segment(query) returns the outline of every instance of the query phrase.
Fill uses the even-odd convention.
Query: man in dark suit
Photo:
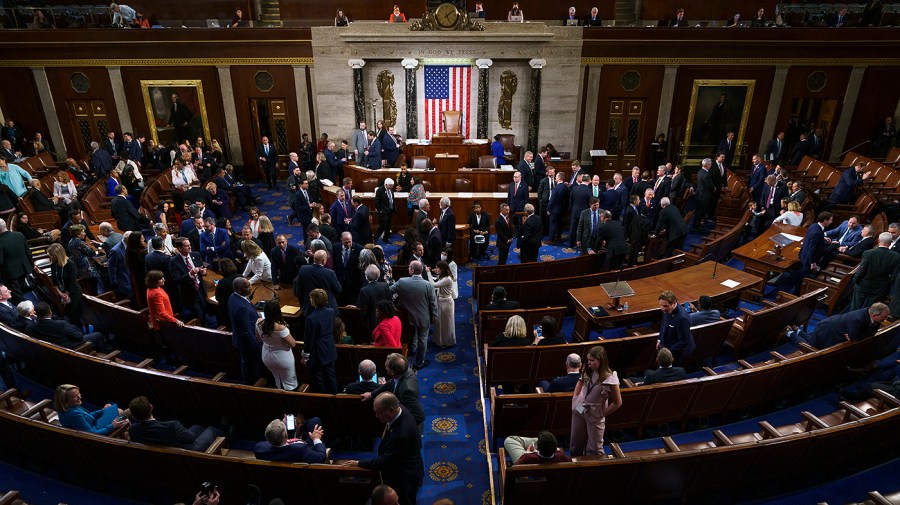
[[[588,186],[590,179],[588,175],[584,174],[580,179],[579,183],[570,187],[569,210],[570,221],[569,240],[569,247],[573,248],[577,246],[579,223],[581,214],[590,207],[591,193],[590,187]]]
[[[809,150],[808,154],[818,159],[821,159],[825,145],[824,140],[824,131],[820,128],[815,128],[808,137],[809,146],[808,149]]]
[[[473,211],[468,218],[468,223],[470,231],[469,248],[469,261],[474,261],[486,257],[486,250],[490,239],[491,219],[491,215],[483,211],[479,200],[473,203]],[[481,239],[476,240],[476,237],[481,237]]]
[[[784,184],[778,183],[776,175],[769,175],[765,178],[765,182],[762,186],[758,200],[759,210],[764,213],[760,215],[759,230],[760,231],[768,228],[779,214],[782,199],[788,196],[787,189]]]
[[[394,200],[394,181],[390,178],[386,178],[383,185],[378,187],[375,192],[375,206],[378,213],[379,227],[376,233],[374,240],[380,239],[387,244],[392,236],[392,223],[393,217],[396,211]]]
[[[440,260],[440,255],[443,248],[443,242],[442,235],[438,226],[432,223],[430,219],[423,220],[423,226],[429,229],[425,243],[423,244],[425,248],[424,262],[429,269],[434,268]]]
[[[616,173],[613,177],[613,188],[612,188],[618,197],[615,203],[615,206],[604,210],[609,210],[615,218],[620,218],[624,209],[628,205],[630,193],[630,188],[633,186],[627,186],[623,181],[621,174]]]
[[[304,176],[300,181],[296,192],[294,196],[294,213],[297,219],[302,226],[303,234],[307,232],[312,219],[311,201],[309,189],[309,182]]]
[[[528,185],[524,181],[520,172],[516,172],[513,177],[513,181],[509,186],[508,197],[507,202],[510,208],[510,217],[513,223],[514,234],[519,237],[521,224],[521,217],[518,213],[523,212],[529,196],[528,191]]]
[[[344,394],[362,395],[366,393],[371,393],[380,387],[375,378],[377,369],[373,361],[367,359],[360,362],[358,368],[358,372],[360,380],[347,384],[343,391]]]
[[[695,197],[697,201],[697,206],[695,211],[693,227],[697,230],[701,230],[711,206],[716,190],[710,171],[712,166],[712,159],[706,158],[702,161],[701,168],[697,173],[697,184]]]
[[[568,194],[568,187],[565,183],[566,173],[560,172],[555,175],[555,180],[552,185],[547,206],[547,211],[549,218],[549,224],[548,237],[551,242],[555,243],[560,241],[563,228],[562,222],[566,211],[566,202]]]
[[[145,267],[147,272],[154,270],[158,270],[165,273],[169,271],[168,264],[172,257],[166,253],[166,248],[164,239],[158,236],[152,238],[150,242],[151,252],[145,258]],[[123,247],[128,242],[124,239],[121,243]],[[165,285],[164,288],[170,288],[170,285]],[[167,289],[167,293],[170,291]]]
[[[850,203],[854,196],[857,187],[870,177],[872,171],[866,171],[868,162],[858,162],[855,167],[846,169],[843,173],[829,199],[829,204],[825,208],[830,208],[836,205]]]
[[[107,177],[113,166],[112,158],[106,150],[100,148],[100,145],[96,142],[91,142],[92,153],[91,154],[91,165],[96,177],[100,178]]]
[[[790,165],[795,166],[799,165],[803,158],[808,155],[811,155],[810,148],[810,143],[806,136],[804,133],[799,133],[799,141],[793,147],[790,154]]]
[[[624,230],[621,222],[612,220],[612,215],[607,209],[600,213],[601,224],[594,240],[593,240],[591,248],[594,253],[605,251],[610,270],[617,270],[621,268],[628,251],[628,245],[625,239]]]
[[[50,305],[45,302],[39,302],[35,308],[35,312],[38,321],[28,323],[25,329],[25,333],[30,336],[53,344],[72,349],[85,342],[91,343],[95,350],[104,351],[106,347],[102,333],[96,332],[86,335],[77,327],[64,320],[53,319]]]
[[[441,238],[443,242],[443,247],[453,247],[455,241],[456,231],[456,217],[452,210],[449,197],[442,197],[440,201],[440,211],[438,225]]]
[[[641,385],[648,385],[683,380],[686,374],[685,369],[681,367],[677,367],[673,366],[674,358],[670,350],[664,347],[659,349],[657,357],[657,362],[659,366],[658,370],[647,371],[644,375]]]
[[[532,167],[534,156],[531,151],[526,151],[516,168],[516,169],[522,177],[522,181],[531,189],[536,189],[537,184],[536,183]]]
[[[141,169],[141,161],[143,158],[143,153],[140,144],[133,138],[133,134],[130,132],[126,132],[123,134],[124,140],[122,147],[122,153],[127,155],[129,160],[134,161]]]
[[[12,148],[16,149],[20,148],[22,143],[24,140],[24,135],[19,128],[15,126],[13,120],[7,120],[6,124],[0,129],[0,139],[10,142]]]
[[[339,390],[336,382],[335,364],[337,357],[333,334],[333,323],[337,311],[325,307],[329,302],[326,292],[321,289],[314,289],[309,296],[312,310],[305,318],[305,333],[301,364],[308,366],[310,370],[311,380],[311,390],[316,393],[329,394],[337,394]]]
[[[829,317],[819,322],[812,333],[807,333],[795,327],[787,327],[787,337],[794,344],[806,343],[818,349],[825,349],[845,341],[858,341],[875,335],[882,323],[891,314],[888,306],[883,303],[874,303],[868,308],[862,308]]]
[[[717,151],[723,153],[725,156],[724,162],[726,167],[732,166],[733,161],[736,150],[735,134],[732,130],[726,133],[725,138],[720,141],[718,145]]]
[[[407,359],[398,353],[392,353],[387,356],[385,363],[385,368],[387,375],[385,383],[376,388],[369,394],[362,394],[364,402],[372,398],[377,398],[381,393],[389,392],[395,395],[403,408],[410,412],[421,434],[423,430],[425,415],[424,409],[420,401],[419,388],[416,374],[408,365]]]
[[[356,300],[361,285],[362,273],[359,269],[359,257],[362,246],[356,242],[350,232],[344,232],[341,236],[341,243],[333,245],[332,255],[334,272],[342,287],[338,297],[338,304],[343,305],[352,303]]]
[[[533,169],[536,183],[543,179],[547,176],[547,167],[545,161],[548,155],[548,152],[546,146],[542,146],[539,151],[538,155],[534,158]]]
[[[684,9],[678,9],[676,15],[673,19],[669,21],[668,26],[673,27],[684,27],[689,26],[689,23],[685,17]]]
[[[749,188],[752,193],[752,197],[754,201],[759,201],[766,182],[766,166],[758,155],[754,155],[752,159],[752,166],[749,181]]]
[[[418,211],[414,213],[415,224],[415,228],[418,233],[419,238],[424,241],[430,232],[430,228],[425,228],[422,223],[427,218],[430,211],[430,203],[425,197],[418,202],[419,207]]]
[[[300,254],[300,250],[297,246],[289,244],[287,239],[284,235],[280,234],[276,237],[276,247],[269,252],[269,256],[271,263],[272,278],[277,283],[291,285],[298,272],[298,268],[296,264],[296,259]]]
[[[0,158],[4,159],[7,163],[13,163],[17,159],[21,157],[22,153],[18,151],[11,145],[9,141],[4,140],[1,144],[2,144],[2,148],[0,148]]]
[[[251,286],[249,280],[243,277],[237,277],[233,282],[234,291],[228,299],[228,311],[232,326],[232,344],[239,352],[241,359],[242,380],[244,384],[251,384],[264,375],[265,368],[261,359],[261,345],[256,336],[256,322],[259,314],[251,301]],[[178,263],[177,258],[172,263]]]
[[[497,286],[493,289],[491,301],[485,308],[485,310],[512,310],[521,308],[519,302],[512,300],[507,300],[506,297],[507,296],[505,288],[502,286]]]
[[[788,193],[788,197],[790,201],[794,201],[802,205],[807,195],[805,190],[800,182],[795,181],[790,184],[790,192]]]
[[[179,238],[174,241],[177,253],[169,263],[169,273],[168,280],[174,296],[171,300],[175,312],[181,314],[182,320],[186,321],[192,318],[198,318],[203,319],[203,311],[206,301],[206,293],[203,286],[202,277],[206,274],[206,270],[198,253],[192,251],[192,247],[188,238]]]
[[[581,212],[578,221],[578,228],[576,234],[576,244],[580,249],[581,255],[587,255],[597,235],[600,225],[600,206],[599,199],[595,197],[591,197],[589,201],[589,208]]]
[[[862,227],[861,237],[860,240],[851,246],[843,246],[839,247],[838,252],[854,258],[861,258],[863,253],[871,249],[875,245],[874,228],[870,223]]]
[[[159,421],[154,418],[152,405],[146,397],[140,396],[132,400],[129,404],[129,411],[132,418],[135,422],[129,427],[130,440],[135,443],[174,447],[193,451],[204,452],[218,437],[226,434],[218,427],[210,427],[204,428],[196,424],[187,430],[178,420],[168,421]]]
[[[697,306],[698,310],[690,313],[689,316],[692,327],[716,322],[721,320],[721,314],[719,310],[712,308],[712,300],[708,295],[703,295],[698,299]]]
[[[313,264],[301,266],[294,283],[294,292],[298,299],[303,305],[304,316],[313,311],[309,299],[309,293],[314,289],[324,289],[328,295],[329,307],[337,310],[337,296],[341,294],[343,288],[334,271],[324,267],[328,255],[326,251],[320,250],[313,253]]]
[[[26,285],[26,276],[33,272],[34,264],[31,250],[28,245],[25,237],[22,233],[8,230],[6,221],[0,218],[0,277],[12,293],[12,298],[15,303],[21,301]]]
[[[121,143],[117,140],[115,136],[115,132],[109,131],[107,133],[107,137],[103,142],[102,148],[109,154],[113,161],[117,161],[119,158],[119,154],[121,150]]]
[[[667,175],[665,165],[660,165],[657,169],[656,177],[653,182],[652,188],[654,193],[654,199],[657,203],[664,197],[670,197],[671,180]]]
[[[545,393],[568,392],[574,391],[576,385],[581,376],[581,369],[582,363],[581,356],[575,352],[566,357],[566,375],[557,377],[550,381],[543,380],[538,383],[538,387],[542,388]]]
[[[274,146],[269,143],[268,137],[264,136],[261,139],[261,144],[257,147],[256,154],[260,165],[260,169],[263,173],[266,179],[267,185],[269,190],[273,190],[277,185],[276,171],[277,165],[278,155]]]
[[[369,220],[369,208],[363,204],[361,198],[357,195],[352,196],[352,204],[354,208],[354,212],[348,227],[354,241],[359,244],[367,244],[372,242],[371,231],[371,226]]]
[[[540,218],[534,212],[534,207],[531,203],[525,205],[525,220],[522,226],[521,233],[518,243],[520,250],[520,263],[534,262],[538,262],[539,252],[542,242],[542,234]]]
[[[667,290],[660,293],[658,298],[660,307],[663,313],[662,321],[660,327],[658,348],[666,348],[670,350],[674,358],[673,364],[681,366],[684,362],[694,351],[696,346],[694,338],[690,330],[690,319],[677,302],[676,295],[671,291]]]
[[[638,212],[643,215],[644,215],[651,227],[655,226],[657,221],[659,210],[659,203],[656,199],[652,188],[647,188],[640,201],[638,207]]]
[[[818,214],[817,222],[809,226],[799,254],[800,267],[797,271],[787,272],[782,276],[781,290],[790,293],[795,293],[806,276],[819,271],[823,265],[823,261],[827,246],[824,230],[832,224],[833,216],[830,212],[824,211]]]
[[[348,225],[353,214],[353,211],[351,207],[351,202],[346,200],[345,192],[339,190],[336,193],[336,200],[330,208],[329,213],[330,211],[332,225],[339,234],[348,230]]]
[[[650,175],[649,171],[644,171],[640,180],[632,185],[628,195],[636,195],[642,198],[645,194],[646,190],[652,188],[652,182],[650,179]],[[597,176],[598,181],[600,176]]]
[[[376,304],[382,300],[392,301],[392,297],[387,283],[379,280],[381,273],[380,269],[375,265],[369,265],[366,269],[364,273],[366,285],[361,288],[357,300],[354,302],[360,311],[360,320],[367,333],[361,337],[364,341],[370,337],[378,322],[376,315]]]
[[[714,165],[711,168],[710,173],[715,189],[712,199],[710,203],[707,215],[714,219],[717,214],[718,204],[720,198],[723,190],[727,182],[727,169],[729,165],[726,161],[727,157],[721,150],[716,156]]]
[[[599,11],[597,7],[592,7],[590,15],[586,16],[584,20],[584,27],[598,27],[602,26],[602,20],[599,15]]]
[[[305,419],[296,429],[296,437],[288,444],[288,438],[289,434],[284,421],[277,419],[270,422],[265,431],[266,440],[256,444],[254,448],[254,455],[258,460],[315,464],[326,462],[326,446],[321,440],[323,431],[319,417]]]
[[[895,279],[900,269],[900,253],[890,250],[892,236],[888,231],[878,235],[878,247],[864,252],[860,263],[854,276],[854,287],[850,310],[856,310],[870,305],[875,302],[883,300],[889,295]]]
[[[667,242],[665,256],[669,257],[673,255],[676,249],[682,249],[684,240],[688,232],[688,227],[683,218],[678,208],[671,204],[670,200],[667,196],[660,201],[661,208],[657,224],[653,233],[658,236],[665,232],[665,237]]]
[[[503,202],[500,206],[500,212],[495,223],[496,235],[496,244],[498,248],[499,255],[498,260],[498,265],[505,265],[507,260],[513,237],[513,233],[509,216],[510,206]]]
[[[111,201],[111,214],[116,220],[119,230],[140,232],[144,226],[150,227],[150,222],[148,218],[139,214],[132,203],[127,200],[128,192],[126,186],[121,184],[115,187],[117,196]]]
[[[615,215],[615,210],[619,204],[620,193],[614,190],[615,184],[614,179],[611,179],[606,182],[606,188],[604,192],[601,192],[599,197],[600,203],[600,209],[609,210]],[[628,211],[628,202],[627,204],[620,209],[623,220],[626,219],[626,214]],[[636,206],[634,210],[636,213]]]
[[[767,160],[776,165],[782,163],[784,159],[784,150],[785,144],[784,142],[785,132],[778,132],[774,139],[768,142],[765,154]]]
[[[399,505],[415,505],[417,492],[421,486],[424,473],[424,466],[421,454],[421,438],[412,414],[406,409],[402,407],[396,395],[386,391],[377,396],[373,405],[376,417],[387,425],[385,433],[378,448],[378,456],[373,459],[361,461],[350,460],[343,465],[354,466],[380,471],[383,484],[391,487],[396,492]]]
[[[369,169],[376,170],[382,168],[382,146],[374,131],[369,131],[367,135],[368,139],[368,145],[364,153],[366,157],[366,165]]]
[[[204,230],[200,235],[199,239],[200,245],[200,253],[203,260],[210,264],[214,264],[214,260],[230,257],[230,239],[227,230],[216,227],[216,220],[211,217],[207,217],[204,221]]]

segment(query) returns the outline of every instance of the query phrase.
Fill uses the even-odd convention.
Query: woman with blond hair
[[[494,347],[513,346],[526,346],[531,344],[531,340],[529,339],[525,321],[520,315],[514,315],[509,318],[504,331],[495,337],[493,341],[489,345]]]
[[[247,225],[250,229],[253,237],[257,237],[259,232],[259,219],[262,214],[257,206],[252,206],[249,211],[249,219]]]
[[[274,227],[270,219],[267,216],[263,215],[259,217],[259,225],[257,237],[262,244],[263,251],[269,252],[273,250],[276,244],[275,241]]]
[[[586,362],[583,366],[581,377],[576,385],[572,401],[572,411],[570,449],[571,456],[594,455],[603,454],[603,438],[605,426],[605,417],[621,407],[622,399],[617,373],[611,370],[605,350],[600,346],[595,346],[588,350]]]
[[[102,409],[92,412],[87,410],[83,405],[79,387],[71,384],[62,384],[55,389],[54,396],[54,408],[57,412],[60,425],[67,428],[85,432],[103,435],[107,435],[129,422],[125,419],[121,420],[118,419],[126,413],[113,403],[106,404]]]
[[[82,305],[81,301],[83,292],[78,282],[76,265],[68,256],[62,244],[54,243],[48,247],[47,252],[51,265],[50,278],[64,307],[65,314],[71,323],[77,326],[81,325]]]
[[[74,183],[67,172],[60,170],[57,174],[54,182],[53,193],[55,199],[64,204],[71,210],[80,210],[80,205],[77,199],[77,191]]]
[[[212,195],[211,204],[212,210],[218,218],[228,218],[232,217],[230,209],[230,200],[227,192],[223,189],[218,187],[215,182],[210,181],[205,188]]]
[[[247,260],[247,264],[242,276],[250,279],[251,284],[255,284],[259,282],[272,282],[271,263],[268,257],[258,245],[251,240],[246,240],[241,243],[241,248],[244,253]]]
[[[787,205],[787,211],[774,219],[773,223],[779,224],[783,223],[794,226],[802,226],[803,214],[801,211],[801,204],[795,201],[790,201]]]

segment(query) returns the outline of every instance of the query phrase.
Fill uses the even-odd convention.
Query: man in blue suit
[[[204,225],[205,231],[200,234],[200,252],[203,260],[211,265],[215,265],[214,260],[230,257],[230,239],[226,230],[221,228],[217,228],[215,219],[211,217],[207,217],[204,221]]]
[[[824,208],[829,209],[836,205],[849,203],[853,197],[857,186],[861,184],[870,177],[872,171],[864,171],[867,167],[867,162],[859,162],[851,169],[846,169],[843,173],[829,199],[829,203]]]
[[[344,191],[338,190],[336,193],[336,200],[330,208],[329,212],[331,216],[332,225],[339,234],[345,231],[348,231],[348,225],[353,215],[353,210],[350,205],[350,203],[347,199]]]
[[[722,139],[718,145],[717,152],[722,152],[725,156],[725,160],[724,160],[726,167],[731,167],[736,150],[735,132],[731,131],[728,131],[724,139]]]
[[[550,381],[540,381],[538,385],[545,393],[568,392],[573,391],[581,375],[581,367],[582,363],[581,356],[575,352],[566,357],[566,367],[567,375],[557,377]]]
[[[515,236],[519,236],[519,231],[521,224],[521,216],[516,214],[524,212],[525,205],[528,201],[529,193],[528,185],[523,180],[520,172],[516,172],[513,176],[513,182],[509,185],[508,198],[507,202],[510,208],[510,213],[513,224]]]
[[[752,159],[753,164],[750,175],[749,184],[749,188],[752,193],[753,199],[755,201],[759,201],[761,196],[766,179],[766,167],[759,155],[754,155]]]
[[[232,344],[238,351],[241,357],[241,363],[242,379],[244,384],[252,384],[263,375],[264,366],[261,359],[261,346],[256,337],[256,323],[259,317],[258,313],[250,299],[251,293],[250,281],[243,277],[238,277],[233,281],[234,294],[228,298],[228,311],[232,324]]]
[[[328,303],[331,308],[337,308],[337,297],[343,290],[334,271],[324,267],[328,255],[326,251],[320,250],[313,253],[313,264],[302,266],[294,282],[294,292],[303,305],[303,312],[305,316],[313,311],[309,299],[309,294],[313,289],[322,288],[328,295]]]
[[[111,249],[108,255],[108,270],[111,286],[116,293],[117,298],[120,300],[131,298],[132,292],[131,276],[125,261],[125,240],[123,239]],[[130,230],[125,233],[130,234]]]
[[[208,272],[202,264],[201,257],[198,253],[192,251],[192,246],[189,239],[182,237],[174,241],[177,251],[168,265],[169,269],[168,282],[174,295],[171,299],[173,309],[176,314],[180,313],[185,322],[191,318],[198,318],[203,319],[203,310],[206,303],[206,295],[202,278]]]
[[[332,255],[333,267],[334,272],[342,287],[342,292],[337,301],[342,305],[354,303],[357,299],[362,282],[362,273],[358,268],[360,252],[364,249],[355,240],[350,232],[345,232],[341,234],[341,242],[333,245]]]
[[[268,137],[264,136],[261,139],[261,143],[257,148],[256,155],[260,164],[260,168],[266,178],[268,189],[273,191],[277,186],[277,178],[276,174],[278,155],[275,147],[269,143]]]
[[[824,256],[827,248],[824,231],[832,222],[833,216],[830,212],[824,211],[818,215],[818,221],[810,226],[805,237],[799,254],[800,268],[792,272],[785,272],[781,285],[781,290],[791,293],[796,293],[803,279],[808,275],[819,271],[823,265]]]
[[[791,343],[795,344],[806,343],[818,349],[825,349],[845,341],[858,341],[875,335],[882,323],[890,314],[889,306],[882,303],[874,303],[868,308],[864,308],[832,316],[819,322],[812,333],[807,333],[795,327],[787,327],[787,336]]]
[[[660,307],[663,313],[663,317],[660,327],[658,348],[666,348],[670,350],[674,358],[674,364],[681,367],[684,362],[694,351],[696,346],[694,338],[690,330],[691,324],[689,318],[678,304],[676,295],[671,290],[664,290],[658,297]]]
[[[122,147],[122,153],[127,154],[128,158],[127,159],[134,161],[140,169],[141,165],[141,161],[143,158],[143,153],[139,142],[133,138],[133,134],[130,132],[126,132],[123,134],[124,140]]]
[[[776,137],[771,140],[767,145],[766,154],[765,152],[766,159],[770,160],[774,164],[780,164],[784,159],[784,149],[785,145],[784,140],[785,134],[783,131],[777,133]]]
[[[257,460],[304,463],[313,464],[326,462],[326,446],[321,440],[323,433],[319,417],[314,417],[306,420],[297,428],[296,437],[288,444],[288,430],[283,420],[277,419],[270,422],[265,431],[265,441],[257,443],[254,449],[254,454]]]
[[[367,165],[369,169],[376,170],[382,168],[382,146],[374,131],[368,131],[368,146],[364,153],[367,157]]]
[[[94,172],[97,178],[102,178],[107,176],[110,172],[113,166],[113,162],[110,154],[105,150],[100,148],[99,142],[91,142],[91,147],[92,151],[91,158],[91,164]]]

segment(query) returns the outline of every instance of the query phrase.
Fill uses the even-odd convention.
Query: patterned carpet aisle
[[[460,263],[459,268],[459,285],[460,291],[455,310],[457,345],[442,350],[429,343],[427,358],[432,363],[419,372],[419,384],[422,402],[426,412],[425,431],[423,439],[425,471],[424,487],[420,490],[418,503],[430,504],[439,498],[452,498],[456,504],[491,503],[488,465],[485,450],[485,434],[479,389],[478,358],[475,347],[471,307],[470,309],[472,271]],[[300,227],[288,227],[287,191],[267,191],[264,185],[256,185],[253,190],[264,199],[260,209],[275,225],[276,235],[283,232],[294,245],[300,240]],[[386,256],[393,262],[402,243],[395,234],[396,242],[385,247]],[[237,231],[246,223],[247,213],[237,212],[231,224]]]

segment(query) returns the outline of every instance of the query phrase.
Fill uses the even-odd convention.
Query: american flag
[[[469,138],[470,129],[468,120],[469,116],[471,96],[470,92],[471,72],[471,66],[426,65],[424,69],[425,75],[425,138],[430,139],[434,134],[442,131],[442,112],[446,110],[462,111],[463,131],[464,138]]]

